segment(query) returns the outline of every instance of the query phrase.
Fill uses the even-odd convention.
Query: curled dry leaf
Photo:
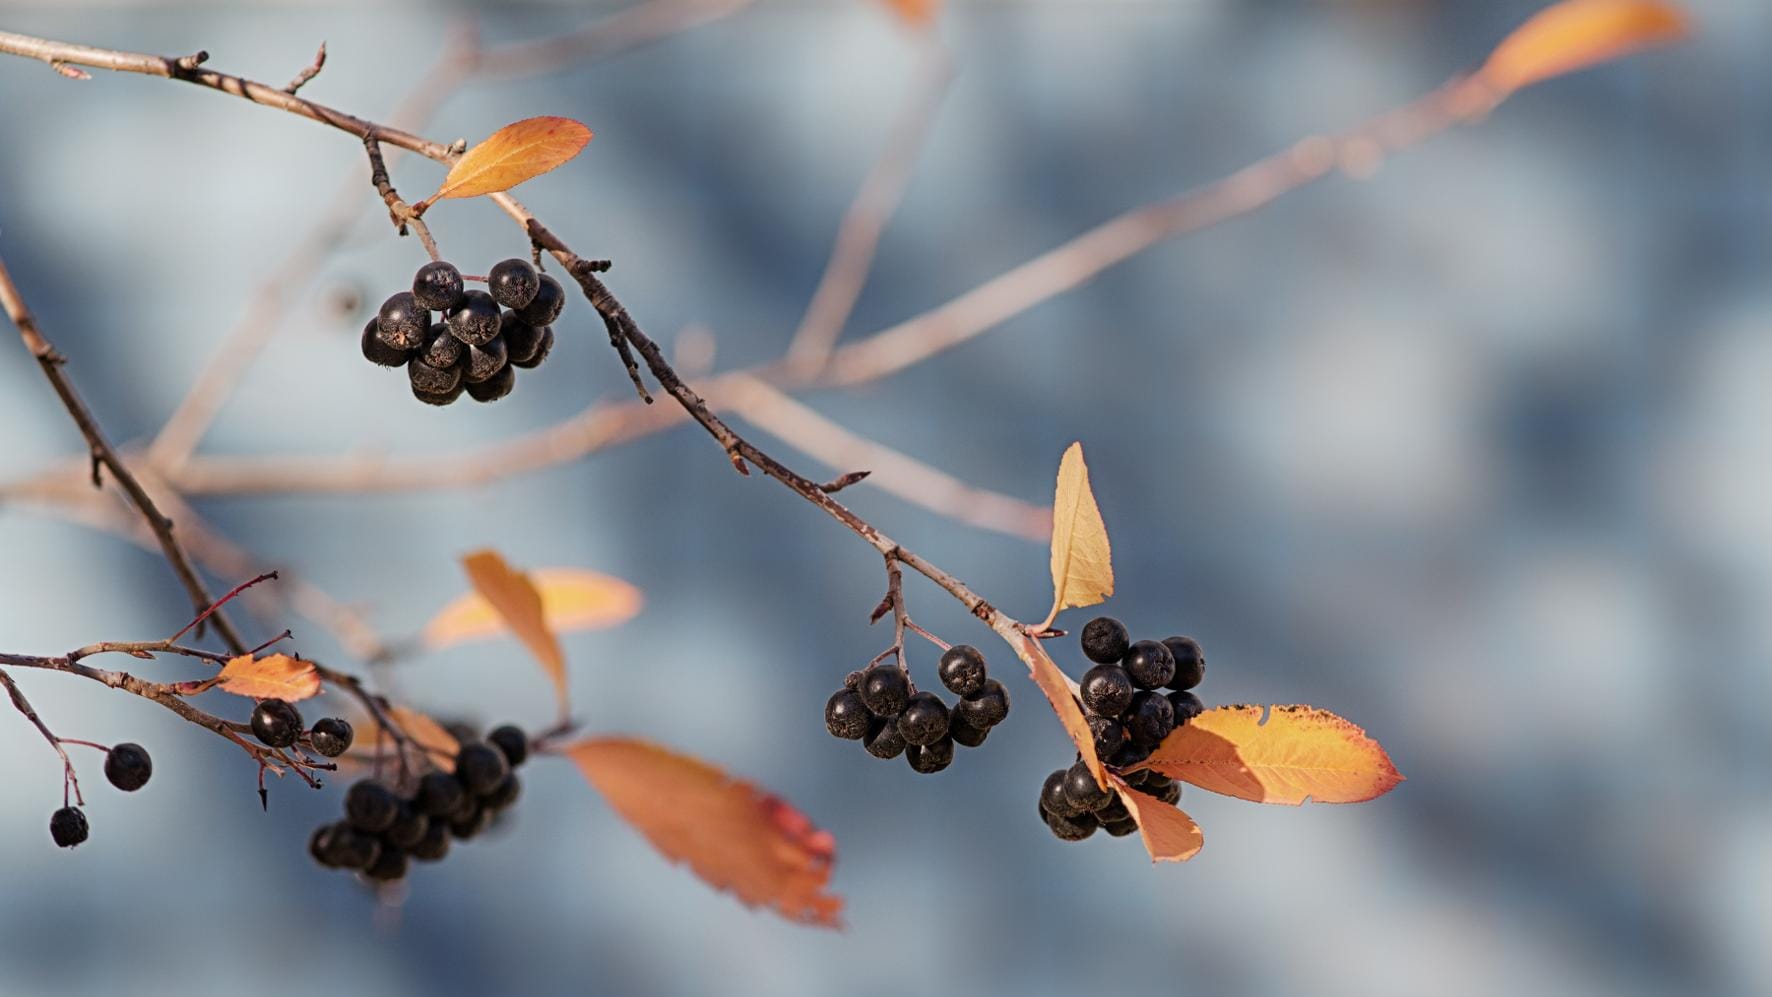
[[[621,579],[590,570],[562,567],[534,569],[526,573],[540,596],[545,625],[554,634],[611,628],[634,618],[645,602],[640,589]],[[481,594],[471,591],[445,606],[427,625],[420,637],[427,648],[439,649],[474,640],[490,638],[510,632],[503,618]]]
[[[787,802],[698,760],[641,739],[598,736],[562,748],[621,817],[636,828],[669,860],[686,862],[697,876],[716,888],[731,891],[747,905],[767,905],[789,920],[825,927],[840,927],[841,899],[825,891],[835,855],[835,840]]]
[[[1046,620],[1037,630],[1048,629],[1061,610],[1098,604],[1114,592],[1114,583],[1109,538],[1091,487],[1080,443],[1073,443],[1064,453],[1059,470],[1053,507],[1053,532],[1051,542],[1051,572],[1054,590],[1053,606]]]
[[[321,682],[313,663],[283,654],[276,654],[261,658],[243,655],[230,659],[216,678],[215,686],[227,692],[256,699],[277,698],[293,702],[309,698],[321,692]]]
[[[495,551],[482,550],[465,555],[462,563],[475,590],[537,659],[554,684],[562,717],[568,712],[568,686],[565,661],[559,642],[546,617],[541,593],[528,576],[512,567]]]
[[[1352,803],[1368,801],[1390,791],[1404,779],[1381,746],[1356,725],[1328,711],[1300,705],[1272,706],[1264,723],[1261,706],[1243,705],[1209,709],[1173,732],[1140,768],[1149,768],[1214,792],[1257,802],[1298,805],[1308,800],[1324,803]]]
[[[438,191],[424,202],[428,204],[440,199],[472,197],[504,191],[558,167],[576,156],[592,138],[592,132],[582,123],[563,117],[534,117],[507,125],[470,149],[453,165]]]
[[[1583,69],[1649,48],[1668,44],[1685,37],[1690,29],[1688,18],[1679,6],[1654,0],[1564,0],[1537,13],[1500,43],[1479,71],[1482,78],[1502,94],[1551,78]]]
[[[1112,775],[1111,779],[1123,802],[1139,827],[1142,840],[1153,862],[1189,860],[1203,848],[1203,834],[1188,814],[1132,787],[1118,775]]]
[[[1108,775],[1095,751],[1093,738],[1081,707],[1076,698],[1073,684],[1051,659],[1040,642],[1006,623],[999,632],[1030,670],[1033,680],[1043,693],[1100,786],[1106,789]]]

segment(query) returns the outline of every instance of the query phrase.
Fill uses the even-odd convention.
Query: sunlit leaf
[[[526,573],[540,595],[545,624],[554,634],[611,628],[635,617],[644,603],[642,592],[630,583],[609,575],[574,567],[537,568]],[[421,637],[427,648],[439,649],[470,641],[489,638],[511,632],[500,615],[482,595],[470,591],[447,605],[427,625]]]
[[[597,737],[576,742],[563,749],[621,817],[636,828],[668,859],[687,863],[696,875],[716,888],[731,891],[748,906],[766,905],[790,920],[825,927],[840,927],[841,899],[825,891],[835,855],[835,840],[787,802],[698,760],[642,740],[618,737]]]
[[[1653,0],[1564,0],[1540,11],[1507,37],[1493,52],[1480,71],[1482,78],[1503,94],[1550,78],[1584,69],[1649,48],[1668,44],[1685,37],[1691,29],[1685,12],[1675,4]]]
[[[507,125],[467,151],[452,167],[440,188],[429,200],[471,197],[504,191],[555,168],[575,157],[592,137],[591,131],[581,123],[565,117],[534,117]]]
[[[1173,732],[1140,768],[1148,768],[1215,792],[1257,802],[1298,805],[1308,800],[1324,803],[1361,803],[1387,793],[1403,781],[1385,750],[1357,726],[1330,712],[1298,705],[1272,707],[1264,724],[1261,706],[1238,705],[1209,709]]]
[[[527,575],[508,565],[497,552],[489,550],[481,550],[463,556],[462,563],[475,590],[537,659],[553,682],[562,715],[568,710],[568,684],[564,656],[558,640],[545,615],[541,593]]]
[[[1053,607],[1042,630],[1064,609],[1098,604],[1113,593],[1114,583],[1109,538],[1091,487],[1080,443],[1073,443],[1063,455],[1058,476],[1053,507],[1053,533],[1051,543],[1051,570],[1054,592]]]
[[[942,0],[884,0],[885,4],[912,26],[923,26],[932,22],[942,7]]]
[[[1203,848],[1203,834],[1190,816],[1176,807],[1165,803],[1132,787],[1121,777],[1113,775],[1111,779],[1123,802],[1139,827],[1142,840],[1153,862],[1189,860]]]
[[[257,659],[251,655],[240,655],[229,660],[217,677],[216,686],[226,692],[257,699],[276,698],[294,702],[314,696],[321,691],[321,681],[312,662],[282,654],[276,654]]]
[[[1000,633],[1030,670],[1032,678],[1045,696],[1065,730],[1100,785],[1106,787],[1107,775],[1095,751],[1093,737],[1071,683],[1046,652],[1040,641],[1006,626]]]

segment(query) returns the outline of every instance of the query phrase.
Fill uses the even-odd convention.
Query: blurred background
[[[1060,844],[1033,816],[1039,782],[1072,752],[1020,665],[951,599],[912,579],[910,610],[937,634],[985,646],[1016,707],[987,745],[929,779],[823,732],[824,698],[890,639],[865,621],[884,584],[876,555],[776,485],[737,477],[701,431],[676,427],[569,464],[464,490],[200,498],[195,511],[265,567],[286,566],[398,637],[466,588],[456,557],[492,545],[519,564],[593,567],[643,588],[646,610],[621,628],[569,637],[574,695],[589,729],[655,737],[774,788],[836,834],[848,932],[812,931],[745,908],[661,859],[562,763],[535,765],[511,827],[416,873],[396,918],[304,855],[309,829],[337,813],[337,792],[274,781],[267,817],[241,753],[148,703],[53,673],[15,672],[42,715],[64,736],[144,743],[157,760],[153,784],[124,797],[86,762],[92,840],[74,853],[53,849],[43,827],[60,798],[56,760],[22,717],[0,715],[0,993],[531,993],[1435,993],[1763,993],[1772,988],[1771,768],[1772,436],[1772,256],[1772,82],[1762,62],[1772,9],[1751,0],[1693,0],[1698,35],[1687,44],[1546,84],[1356,180],[1337,176],[1207,232],[1160,245],[952,350],[876,383],[797,395],[824,416],[977,486],[1043,505],[1063,446],[1082,439],[1115,547],[1119,594],[1105,606],[1140,635],[1195,634],[1208,651],[1207,704],[1308,702],[1351,718],[1384,743],[1410,781],[1366,806],[1264,807],[1189,790],[1182,800],[1207,837],[1195,861],[1153,869],[1135,839]],[[276,339],[238,383],[201,451],[213,455],[448,454],[542,427],[631,392],[588,307],[570,304],[553,358],[499,405],[429,409],[357,354],[356,329],[424,258],[389,231],[353,140],[292,117],[161,80],[99,73],[86,84],[0,58],[0,251],[113,438],[145,443],[343,183],[361,185],[349,237],[282,296]],[[956,70],[846,333],[855,339],[930,309],[1113,216],[1405,102],[1477,62],[1538,3],[961,0],[938,23]],[[598,135],[581,157],[518,195],[579,251],[616,260],[610,283],[651,334],[729,370],[781,355],[817,282],[841,218],[917,78],[922,43],[878,2],[759,2],[638,50],[461,87],[421,129],[446,142],[537,113],[576,116]],[[388,114],[465,23],[490,45],[574,32],[622,4],[96,4],[0,3],[0,29],[147,52],[210,51],[214,67],[282,85],[327,41],[331,61],[303,95],[374,118]],[[190,612],[155,555],[23,501],[0,506],[0,647],[30,654],[172,632]],[[1037,620],[1050,595],[1042,544],[958,523],[864,485],[845,493],[856,509],[1020,618]],[[383,676],[420,708],[484,723],[549,721],[547,682],[514,641],[417,657]],[[15,481],[76,453],[81,444],[36,369],[15,349],[0,367],[0,468]],[[471,272],[525,249],[510,223],[486,202],[445,203],[431,217],[445,254]],[[303,654],[352,663],[323,626],[235,614],[251,634],[293,627]],[[430,191],[441,171],[403,157],[393,179],[411,199]],[[832,470],[759,433],[765,446],[821,479]],[[934,653],[914,646],[912,671],[933,685]]]

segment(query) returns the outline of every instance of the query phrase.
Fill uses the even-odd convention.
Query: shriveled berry
[[[426,396],[443,396],[454,392],[458,398],[462,382],[462,372],[460,366],[438,367],[432,365],[421,357],[414,357],[407,365],[411,387],[415,394]]]
[[[298,709],[285,700],[273,698],[260,701],[251,715],[250,724],[255,736],[265,745],[275,748],[286,748],[296,743],[305,727]]]
[[[325,757],[337,758],[350,748],[354,739],[354,731],[351,724],[341,718],[329,717],[316,721],[310,734],[310,739],[315,751]]]
[[[1050,774],[1043,783],[1040,796],[1042,812],[1064,817],[1074,817],[1087,812],[1076,805],[1064,791],[1068,773],[1067,769],[1059,769]]]
[[[362,869],[374,863],[381,853],[382,842],[373,835],[361,831],[344,822],[325,827],[326,864],[336,868],[351,869]]]
[[[1046,813],[1043,820],[1055,836],[1064,841],[1078,841],[1088,838],[1100,826],[1093,814],[1085,813],[1072,817],[1067,817]]]
[[[434,324],[424,347],[416,356],[432,367],[442,370],[453,369],[461,362],[466,348],[464,344],[453,336],[442,324]]]
[[[864,739],[864,746],[868,753],[878,758],[887,759],[895,758],[906,749],[907,745],[899,731],[895,720],[891,718],[875,718],[870,725],[870,729]]]
[[[541,342],[543,331],[549,327],[532,326],[518,318],[512,310],[502,312],[500,337],[506,342],[509,362],[520,365],[533,358]]]
[[[988,677],[985,659],[981,652],[971,645],[954,645],[941,656],[938,668],[939,677],[944,686],[952,692],[961,696],[974,695],[982,689]]]
[[[539,290],[539,276],[530,262],[519,258],[510,258],[495,264],[488,273],[489,292],[497,303],[510,309],[520,309],[530,304]]]
[[[1190,691],[1175,691],[1167,694],[1167,698],[1173,709],[1174,726],[1178,727],[1184,725],[1204,711],[1204,705],[1197,695]]]
[[[450,843],[450,828],[447,822],[442,820],[431,820],[423,838],[409,849],[409,853],[412,858],[422,861],[438,861],[447,855]]]
[[[529,741],[526,734],[519,728],[513,725],[503,725],[488,733],[487,741],[497,747],[505,756],[508,762],[513,768],[524,764],[529,754]]]
[[[988,737],[989,729],[974,726],[956,713],[950,710],[949,736],[959,745],[970,748],[980,747]]]
[[[945,704],[933,693],[922,691],[912,695],[897,719],[899,731],[909,745],[926,745],[934,743],[947,735],[949,724],[949,712]]]
[[[514,388],[516,381],[515,368],[506,366],[488,379],[480,382],[463,382],[466,393],[477,402],[490,403],[508,396]]]
[[[1120,746],[1126,736],[1124,727],[1116,718],[1090,714],[1086,718],[1092,734],[1097,756],[1105,759]]]
[[[89,827],[86,817],[80,809],[70,806],[59,809],[53,813],[50,823],[52,838],[58,847],[72,848],[86,841],[89,835]]]
[[[1009,696],[1004,686],[996,679],[987,679],[985,685],[978,693],[960,699],[954,709],[967,725],[983,729],[993,727],[1005,720],[1010,708]]]
[[[530,325],[538,327],[551,325],[561,314],[565,301],[564,290],[558,281],[546,274],[539,274],[538,279],[538,287],[534,296],[525,306],[515,309],[518,318]]]
[[[1098,664],[1086,672],[1080,684],[1082,702],[1087,710],[1099,716],[1108,717],[1118,717],[1129,704],[1135,689],[1131,678],[1124,668],[1113,664]]]
[[[128,792],[138,790],[148,782],[152,773],[151,757],[143,747],[134,743],[122,743],[113,747],[107,755],[104,767],[106,777],[116,788]]]
[[[418,843],[428,831],[431,821],[428,816],[420,812],[407,801],[401,801],[396,819],[383,834],[386,841],[400,848],[409,849]]]
[[[1172,704],[1160,691],[1140,690],[1134,697],[1123,719],[1134,743],[1147,748],[1153,748],[1165,739],[1175,726]]]
[[[1120,662],[1127,652],[1130,644],[1129,630],[1118,620],[1110,617],[1098,617],[1085,625],[1081,634],[1080,641],[1083,652],[1089,660],[1102,664],[1111,664]]]
[[[398,880],[405,877],[409,868],[408,854],[402,849],[391,845],[384,845],[374,862],[367,866],[363,871],[364,876],[373,880],[387,882]]]
[[[910,745],[905,752],[911,769],[921,774],[934,774],[947,768],[953,761],[955,753],[954,741],[946,735],[936,741],[926,745]]]
[[[1184,636],[1174,636],[1164,639],[1163,644],[1170,650],[1176,669],[1167,687],[1177,690],[1187,690],[1197,687],[1203,680],[1205,672],[1205,660],[1202,646],[1192,638]]]
[[[827,730],[835,737],[851,740],[862,739],[867,733],[873,716],[866,708],[857,694],[849,689],[841,689],[827,700],[824,713]]]
[[[484,796],[493,791],[510,770],[508,762],[502,752],[492,746],[481,743],[469,743],[460,748],[456,757],[455,768],[456,775],[466,789],[475,796]]]
[[[515,804],[521,795],[522,783],[516,773],[511,773],[499,782],[492,791],[481,798],[483,806],[490,810],[497,811],[506,809]]]
[[[496,337],[483,344],[476,346],[469,346],[466,351],[463,374],[465,380],[471,384],[487,381],[506,367],[507,358],[506,347],[502,340]]]
[[[382,340],[379,333],[378,319],[370,318],[362,333],[360,347],[364,358],[377,365],[387,367],[397,367],[405,364],[409,356],[408,351],[390,345]]]
[[[1174,660],[1167,646],[1158,641],[1142,640],[1131,645],[1124,659],[1124,667],[1135,685],[1141,689],[1157,689],[1170,681],[1174,673]]]
[[[389,829],[400,816],[402,800],[384,784],[373,780],[363,780],[352,785],[346,792],[344,806],[346,819],[353,828],[372,834],[379,834]]]
[[[910,698],[910,690],[908,677],[904,669],[897,665],[878,664],[867,668],[858,691],[863,704],[877,717],[895,717],[903,711]]]
[[[467,345],[480,345],[490,341],[498,335],[500,324],[500,311],[496,302],[487,292],[475,288],[464,292],[461,301],[446,314],[445,324],[452,335]]]
[[[453,308],[458,304],[463,293],[463,280],[459,269],[447,262],[433,261],[419,268],[413,280],[411,293],[417,303],[428,310],[441,312]]]
[[[378,335],[386,345],[402,350],[413,350],[423,345],[431,324],[429,311],[418,304],[411,292],[403,291],[390,296],[380,307],[377,317]]]
[[[468,798],[467,792],[455,775],[442,772],[431,772],[421,777],[414,798],[414,804],[420,812],[432,817],[445,818],[454,814]]]
[[[510,359],[511,365],[523,369],[532,369],[540,366],[546,359],[554,346],[555,335],[551,327],[544,327],[539,330],[539,337],[532,353],[527,359],[522,360]]]
[[[1078,811],[1093,811],[1106,804],[1112,797],[1112,791],[1100,788],[1085,762],[1079,761],[1066,771],[1063,789],[1065,796]]]
[[[1125,837],[1138,831],[1138,824],[1128,816],[1125,820],[1110,822],[1103,822],[1101,826],[1103,830],[1113,837]]]

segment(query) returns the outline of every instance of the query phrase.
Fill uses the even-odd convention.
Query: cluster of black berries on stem
[[[1132,642],[1127,629],[1117,618],[1101,617],[1088,622],[1081,634],[1082,651],[1094,665],[1084,676],[1078,690],[1098,757],[1111,769],[1125,769],[1146,760],[1175,728],[1187,724],[1204,709],[1193,689],[1204,679],[1205,659],[1199,644],[1188,636]],[[1136,831],[1136,824],[1116,789],[1102,789],[1081,759],[1069,768],[1052,772],[1042,786],[1039,815],[1056,836],[1069,842],[1086,838],[1098,827],[1117,837]],[[1171,779],[1148,769],[1127,776],[1129,785],[1163,803],[1174,806],[1181,796],[1180,786]]]
[[[150,755],[140,744],[122,743],[107,749],[104,771],[108,781],[116,788],[125,792],[134,792],[146,785],[152,775],[152,763]],[[50,822],[50,830],[53,841],[58,847],[71,848],[85,842],[89,836],[89,825],[83,810],[64,801],[64,806],[53,813]],[[104,746],[85,742],[63,741],[100,748]]]
[[[521,729],[506,725],[493,730],[484,742],[470,740],[461,744],[454,759],[453,772],[431,771],[394,786],[373,778],[354,783],[345,794],[343,820],[317,828],[309,841],[309,853],[321,866],[358,872],[369,882],[386,882],[405,878],[412,861],[438,861],[448,853],[452,839],[467,840],[481,833],[521,796],[521,783],[514,770],[529,758],[529,741]]]
[[[960,697],[951,708],[934,692],[916,691],[903,664],[878,662],[847,677],[845,687],[831,696],[824,707],[827,730],[836,737],[862,741],[869,754],[885,760],[904,754],[913,770],[926,775],[946,769],[954,760],[955,746],[979,747],[993,728],[1007,717],[1010,705],[1007,690],[996,680],[989,677],[984,655],[971,645],[957,645],[946,650],[939,662],[939,677],[946,688]]]
[[[361,345],[364,358],[384,367],[406,367],[413,396],[431,405],[449,405],[465,393],[478,402],[492,402],[509,394],[515,386],[516,369],[539,367],[554,346],[552,324],[564,309],[565,293],[558,281],[537,271],[528,261],[512,258],[496,264],[485,278],[489,290],[464,289],[464,277],[454,265],[439,260],[425,265],[416,273],[411,290],[389,296],[363,330]]]

